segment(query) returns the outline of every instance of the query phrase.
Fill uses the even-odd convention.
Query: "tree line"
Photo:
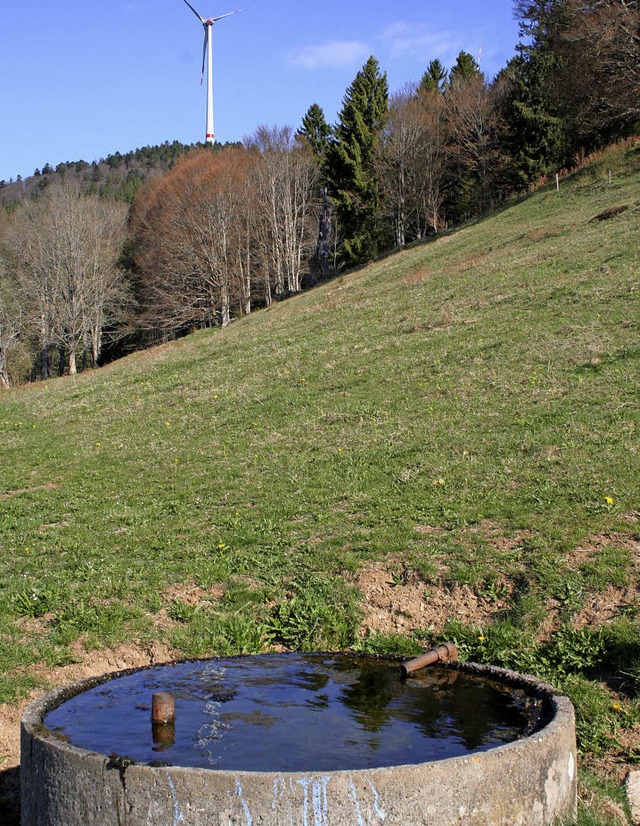
[[[420,80],[390,95],[386,75],[372,55],[347,88],[336,124],[329,124],[317,103],[309,107],[298,128],[261,126],[241,144],[184,150],[173,145],[164,152],[172,156],[164,173],[137,179],[128,187],[92,186],[63,178],[38,187],[0,222],[0,386],[25,377],[43,377],[100,363],[106,345],[109,356],[206,326],[221,325],[389,251],[420,240],[466,220],[539,183],[591,151],[638,131],[640,120],[640,10],[638,0],[514,0],[521,36],[514,58],[491,81],[484,76],[476,59],[463,50],[449,69],[432,59]],[[107,159],[107,166],[120,170],[125,162],[118,154]]]

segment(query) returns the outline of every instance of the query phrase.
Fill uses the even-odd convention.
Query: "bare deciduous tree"
[[[514,0],[514,12],[537,51],[552,53],[554,60],[554,74],[547,80],[543,91],[547,100],[563,117],[573,138],[590,148],[634,131],[640,118],[640,0],[565,0],[558,2],[543,0]]]
[[[232,306],[245,313],[251,296],[251,251],[248,246],[248,235],[251,231],[249,191],[246,185],[250,169],[255,160],[250,153],[235,147],[216,153],[206,150],[195,152],[179,162],[167,176],[146,186],[137,199],[132,217],[132,224],[136,245],[136,261],[142,272],[147,323],[161,326],[171,334],[193,326],[227,325],[230,321]]]
[[[12,351],[19,341],[22,318],[21,307],[16,292],[15,283],[8,273],[4,262],[0,258],[0,389],[7,389],[9,385],[9,360]]]
[[[501,163],[501,117],[495,98],[497,87],[488,86],[481,73],[459,78],[446,93],[445,100],[450,141],[448,152],[458,180],[466,180],[471,183],[473,204],[471,212],[479,212],[494,205],[498,196],[497,182],[500,177]]]
[[[575,126],[580,133],[586,135],[604,131],[605,135],[623,133],[640,120],[640,3],[636,0],[569,0],[567,7],[568,24],[562,35],[562,47],[565,52],[569,51],[571,59],[565,64],[571,67],[563,77],[565,89],[574,95]]]
[[[259,161],[255,168],[256,193],[262,216],[260,238],[261,258],[268,283],[264,285],[268,304],[272,286],[276,295],[301,292],[305,263],[314,250],[317,239],[315,232],[317,225],[316,209],[318,174],[317,166],[308,147],[295,142],[293,129],[289,127],[271,127],[261,126],[247,142],[248,146],[259,152]]]
[[[16,276],[21,302],[30,334],[35,338],[40,355],[41,374],[44,379],[49,375],[49,352],[54,345],[67,355],[69,373],[76,373],[76,356],[81,344],[90,342],[93,363],[99,358],[102,335],[105,325],[117,325],[127,301],[127,292],[122,271],[116,266],[125,232],[126,205],[103,201],[94,196],[84,196],[74,186],[62,184],[49,187],[45,195],[36,202],[27,202],[17,215],[11,228],[9,241],[14,251],[17,264]]]
[[[446,165],[445,149],[447,141],[444,102],[442,94],[409,86],[391,98],[389,117],[382,136],[378,159],[378,166],[384,198],[393,219],[397,246],[403,246],[407,240],[421,239],[429,230],[436,232],[440,229],[440,213],[442,205]]]

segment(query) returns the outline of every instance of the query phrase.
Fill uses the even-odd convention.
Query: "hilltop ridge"
[[[33,175],[9,181],[0,180],[0,205],[9,208],[25,199],[36,198],[54,181],[59,180],[78,182],[88,194],[97,194],[131,203],[140,187],[146,180],[166,173],[178,158],[195,148],[204,147],[203,143],[185,144],[175,140],[163,144],[143,147],[123,153],[117,151],[102,158],[89,162],[82,160],[62,162],[53,167],[47,163],[35,170]]]

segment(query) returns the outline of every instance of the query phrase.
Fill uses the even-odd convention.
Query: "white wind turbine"
[[[205,59],[207,63],[207,93],[206,124],[205,143],[214,144],[213,88],[212,53],[212,32],[213,24],[219,20],[234,14],[246,10],[244,9],[238,9],[220,16],[206,19],[201,16],[190,3],[184,0],[185,4],[189,7],[198,18],[202,24],[204,29],[204,38],[201,83],[204,76],[205,66]]]

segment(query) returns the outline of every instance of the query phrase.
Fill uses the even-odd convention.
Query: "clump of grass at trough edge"
[[[360,616],[358,609],[358,596],[355,589],[338,580],[312,574],[305,574],[293,580],[286,598],[275,603],[269,612],[268,623],[268,633],[271,639],[294,650],[303,651],[340,650],[352,646],[356,639]]]

